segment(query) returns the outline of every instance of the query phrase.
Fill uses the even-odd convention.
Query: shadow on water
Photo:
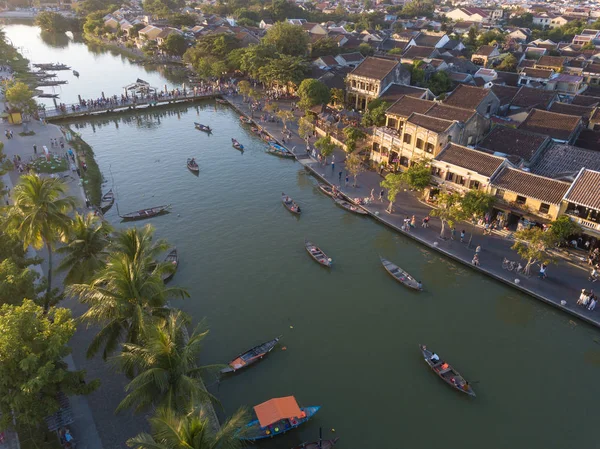
[[[40,35],[41,38],[44,43],[54,48],[65,48],[69,46],[70,40],[68,36],[64,33],[54,33],[42,31]]]

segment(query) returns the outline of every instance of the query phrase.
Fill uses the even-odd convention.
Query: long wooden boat
[[[40,98],[58,98],[59,96],[59,94],[41,93],[37,95]]]
[[[418,291],[422,290],[422,284],[418,281],[412,276],[406,272],[390,261],[380,256],[380,260],[387,272],[399,282],[408,287]]]
[[[316,261],[320,264],[327,267],[331,267],[332,263],[332,259],[327,256],[322,250],[311,242],[305,239],[305,247],[310,256]]]
[[[195,158],[188,158],[187,161],[187,168],[191,171],[195,173],[198,173],[199,171],[199,166],[195,160]]]
[[[241,354],[240,354],[234,359],[228,363],[228,366],[220,371],[221,374],[230,373],[243,369],[261,360],[272,351],[279,341],[281,337],[276,338],[268,341],[256,346]]]
[[[331,449],[338,442],[339,438],[333,439],[321,440],[314,442],[304,443],[292,449]]]
[[[455,370],[446,362],[434,356],[433,352],[427,349],[426,345],[419,345],[420,348],[425,361],[436,374],[446,383],[454,389],[473,397],[477,397],[475,393],[468,382]]]
[[[287,158],[292,158],[295,156],[294,155],[286,150],[284,151],[279,150],[272,147],[267,147],[265,151],[270,154],[280,157]]]
[[[339,192],[339,191],[334,192],[333,187],[327,184],[321,183],[319,183],[318,186],[319,190],[323,193],[333,198],[342,198],[340,193]]]
[[[161,215],[168,213],[168,209],[172,206],[168,205],[164,205],[155,207],[152,208],[144,209],[122,215],[118,215],[125,221],[130,221],[141,220]]]
[[[253,123],[253,121],[249,118],[245,116],[240,116],[239,118],[241,122],[248,125]]]
[[[342,199],[336,198],[334,198],[335,203],[339,206],[347,210],[356,214],[363,215],[367,215],[367,212],[363,209],[349,202]]]
[[[194,122],[194,124],[196,128],[197,129],[204,132],[211,133],[212,131],[212,130],[209,126],[201,124],[201,123]]]
[[[240,439],[244,440],[255,441],[272,437],[283,434],[305,423],[320,410],[320,406],[313,406],[300,408],[293,396],[281,398],[276,398],[253,407],[258,419],[252,421],[246,425]]]
[[[244,146],[236,140],[237,139],[232,138],[232,146],[236,149],[241,150],[239,151],[244,151]]]
[[[179,262],[179,258],[178,253],[176,248],[172,249],[165,258],[165,262],[169,263],[173,265],[173,270],[162,274],[162,279],[164,283],[165,283],[172,279],[178,267]]]
[[[111,189],[101,197],[100,209],[103,214],[105,214],[113,205],[115,201],[115,196],[112,189]]]
[[[291,212],[295,214],[299,215],[301,214],[301,210],[298,204],[287,195],[284,193],[282,193],[282,202],[285,207]]]

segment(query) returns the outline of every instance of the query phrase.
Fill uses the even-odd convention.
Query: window
[[[479,190],[480,186],[480,185],[479,181],[473,180],[471,182],[470,180],[469,188],[475,190]]]
[[[437,167],[431,167],[431,172],[433,176],[439,177],[441,178],[443,173],[441,168]]]
[[[497,189],[495,195],[498,198],[503,199],[505,191],[501,189]]]
[[[389,117],[388,116],[387,122],[387,126],[391,128],[397,128],[397,123],[396,119]]]
[[[448,135],[447,139],[447,143],[451,143],[452,141],[452,136],[450,135]]]
[[[452,172],[448,171],[446,175],[446,180],[452,182],[454,182],[455,173],[454,175]]]
[[[539,212],[541,213],[548,214],[549,212],[550,205],[545,203],[541,203],[539,208]]]
[[[403,156],[400,159],[400,165],[405,166],[403,167],[408,167],[409,165],[409,159],[407,157]]]
[[[467,145],[471,145],[473,140],[473,136],[468,136],[467,143]]]
[[[423,150],[424,148],[424,141],[422,139],[418,138],[417,137],[416,143],[416,147],[419,149]]]
[[[464,185],[465,183],[465,178],[461,176],[456,176],[455,183],[460,185]]]
[[[433,153],[434,149],[434,144],[431,143],[427,143],[425,149],[425,151],[429,153]]]
[[[489,102],[486,109],[486,114],[490,114],[491,112],[492,107],[492,103],[490,102]]]
[[[518,195],[517,195],[515,203],[523,205],[526,204],[526,197],[525,197]]]
[[[411,144],[412,138],[413,137],[409,134],[404,133],[403,142],[407,144]]]

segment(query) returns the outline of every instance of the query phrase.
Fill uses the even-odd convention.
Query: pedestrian
[[[428,228],[428,226],[429,216],[422,218],[422,227],[424,228]]]
[[[349,177],[350,176],[346,175],[345,180],[345,186],[347,187],[349,181]]]
[[[61,142],[60,145],[61,149],[64,150],[64,142]]]
[[[475,252],[477,253],[475,254],[479,254],[481,251],[481,247],[479,244],[476,248]]]
[[[460,234],[460,242],[463,243],[464,241],[465,235],[465,233],[466,235],[465,230],[462,230]]]
[[[383,199],[384,194],[384,190],[382,189],[380,192],[379,197],[379,201],[382,201]]]
[[[13,138],[13,134],[12,130],[9,130],[9,135],[10,137],[8,138],[12,139]]]
[[[374,195],[374,188],[372,188],[370,195],[370,200],[373,201],[375,200]]]
[[[404,231],[408,232],[410,229],[410,219],[407,215],[406,217],[403,221],[403,227],[402,227]]]
[[[332,174],[333,174],[335,169],[335,164],[333,159],[331,163]]]
[[[588,280],[592,282],[596,282],[597,280],[597,275],[598,273],[597,268],[595,265],[592,269],[592,270],[588,279]]]
[[[479,256],[476,254],[475,254],[472,260],[472,264],[475,266],[479,266]]]
[[[588,306],[588,310],[591,311],[595,309],[597,303],[596,299],[594,295],[593,294],[590,298],[589,304]]]
[[[343,171],[340,171],[338,175],[339,184],[341,185],[341,181],[343,173]]]
[[[456,230],[454,226],[451,230],[451,240],[455,240],[455,238]]]
[[[82,164],[82,169],[83,167],[84,172],[87,172],[87,165],[84,161]]]
[[[411,228],[415,228],[416,224],[416,219],[415,215],[412,215],[411,221],[410,222],[410,226]]]
[[[37,146],[35,143],[33,146],[34,154],[38,155],[37,154]]]
[[[85,199],[85,203],[87,208],[90,208],[91,204],[90,200],[86,197]]]
[[[76,169],[78,177],[81,178],[81,172],[79,168]]]
[[[547,265],[543,263],[543,264],[540,265],[540,268],[538,276],[541,279],[546,279],[547,275],[546,273],[547,269]]]

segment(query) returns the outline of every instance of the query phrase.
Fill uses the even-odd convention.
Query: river
[[[321,412],[306,426],[258,446],[265,449],[288,448],[300,442],[317,438],[319,426],[327,437],[340,436],[339,449],[451,448],[534,449],[597,447],[593,424],[600,360],[598,331],[532,299],[432,252],[370,220],[346,213],[317,191],[315,180],[297,163],[264,154],[264,146],[241,125],[234,110],[212,103],[163,110],[154,114],[124,115],[115,119],[98,118],[73,125],[94,150],[109,185],[115,185],[121,212],[170,203],[173,213],[150,220],[159,235],[178,247],[182,259],[172,283],[189,288],[191,298],[175,303],[198,321],[204,318],[211,331],[202,354],[203,363],[225,362],[245,349],[282,334],[282,345],[257,366],[222,381],[215,391],[227,415],[241,406],[252,406],[275,396],[294,395],[302,405],[322,405]],[[140,75],[140,68],[111,53],[91,54],[82,43],[56,49],[38,37],[22,42],[23,28],[8,26],[6,32],[17,45],[26,45],[34,62],[53,51],[49,59],[88,68],[82,73],[94,73],[94,83],[82,75],[80,82],[90,96],[101,90],[112,93]],[[471,381],[478,397],[473,400],[450,389],[429,370],[418,351],[418,343],[427,343]],[[426,290],[414,295],[390,278],[378,262],[379,253],[422,279]],[[302,246],[305,236],[318,244],[334,259],[332,270],[323,269],[310,259]],[[301,217],[292,216],[279,202],[282,190],[298,201],[304,209]],[[194,156],[202,168],[196,177],[185,168],[185,159]],[[210,125],[215,131],[211,136],[193,129],[194,120]],[[247,147],[243,154],[233,149],[229,141],[233,135]],[[143,76],[159,85],[167,82],[159,73],[147,73]],[[73,96],[71,83],[63,88],[64,96]],[[118,225],[116,210],[109,211],[108,218]],[[79,65],[74,62],[100,60],[102,64]],[[101,420],[97,420],[101,433],[109,427]]]

